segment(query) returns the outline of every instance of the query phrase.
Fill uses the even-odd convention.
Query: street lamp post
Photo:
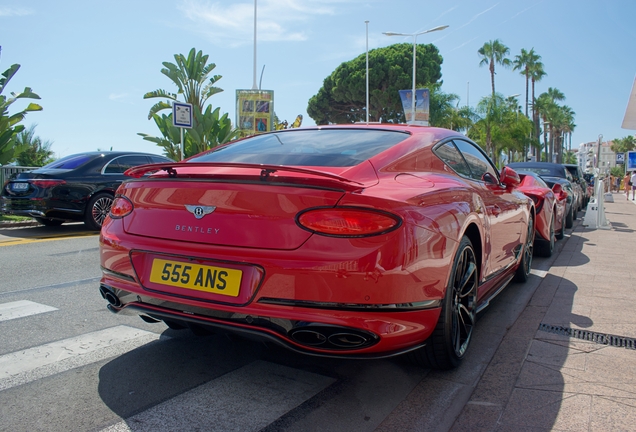
[[[384,35],[389,36],[398,36],[413,37],[413,66],[412,89],[412,93],[411,97],[412,101],[411,118],[411,122],[415,121],[415,102],[416,80],[416,40],[418,35],[426,34],[431,32],[443,30],[450,26],[445,25],[437,27],[422,32],[407,34],[403,33],[389,32],[383,32]]]
[[[366,124],[369,125],[369,59],[368,36],[368,28],[369,20],[365,21],[366,33],[366,89]]]

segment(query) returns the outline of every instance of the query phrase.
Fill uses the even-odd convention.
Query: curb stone
[[[33,227],[40,226],[42,225],[38,222],[34,220],[29,220],[25,221],[0,221],[0,229],[8,229],[26,227]]]

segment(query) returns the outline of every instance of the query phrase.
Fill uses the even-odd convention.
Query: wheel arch
[[[471,222],[466,228],[463,235],[469,238],[473,247],[478,267],[478,274],[482,274],[483,245],[482,242],[482,235],[479,228],[475,222]]]

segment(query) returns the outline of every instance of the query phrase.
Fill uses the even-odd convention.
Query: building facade
[[[601,174],[608,174],[611,168],[616,166],[616,153],[611,150],[612,141],[610,141],[601,143],[600,154],[598,151],[598,143],[597,141],[580,144],[577,156],[578,160],[578,165],[582,168],[585,173],[594,173],[594,168],[596,165],[599,169]]]

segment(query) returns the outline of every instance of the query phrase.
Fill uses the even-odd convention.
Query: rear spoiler
[[[260,179],[265,180],[273,173],[280,171],[312,175],[327,178],[341,182],[363,186],[364,184],[335,174],[317,170],[277,165],[240,163],[220,162],[202,162],[180,163],[177,162],[173,163],[166,163],[142,165],[128,169],[124,174],[131,177],[139,178],[146,174],[159,171],[166,171],[169,177],[176,178],[180,169],[197,168],[205,167],[232,168],[251,169],[260,170]]]

